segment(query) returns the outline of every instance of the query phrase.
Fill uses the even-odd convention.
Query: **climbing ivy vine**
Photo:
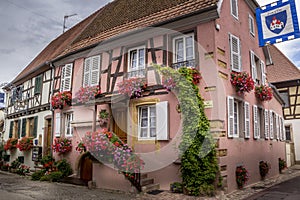
[[[169,67],[163,67],[156,65],[155,67],[163,76],[164,84],[167,89],[172,91],[176,94],[179,101],[182,115],[183,132],[179,149],[181,160],[181,170],[183,185],[188,194],[196,196],[203,194],[210,195],[214,193],[217,174],[219,170],[216,157],[215,143],[209,131],[209,122],[204,112],[204,104],[197,85],[198,81],[195,81],[195,77],[199,75],[195,69],[183,67],[178,70],[175,70]]]

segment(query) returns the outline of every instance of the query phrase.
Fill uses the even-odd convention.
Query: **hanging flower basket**
[[[231,74],[231,78],[230,80],[231,84],[235,87],[236,91],[236,92],[241,93],[248,92],[248,93],[254,89],[254,82],[251,76],[246,72],[232,72]]]
[[[77,93],[76,92],[75,97],[78,103],[85,103],[91,100],[94,100],[100,93],[101,95],[101,91],[99,86],[88,86],[86,87],[81,87]]]
[[[81,153],[86,152],[86,148],[83,142],[82,141],[80,142],[76,142],[78,143],[76,149],[77,152]]]
[[[72,93],[69,91],[65,91],[63,92],[59,92],[52,96],[51,100],[51,104],[53,109],[61,109],[64,107],[62,106],[71,105],[72,99]]]
[[[142,93],[143,93],[147,86],[147,85],[143,79],[141,78],[130,78],[132,79],[125,80],[117,84],[119,88],[119,94],[127,95],[128,97],[133,98],[138,98],[142,97]]]
[[[272,88],[266,85],[259,85],[261,86],[256,86],[255,89],[255,93],[256,97],[262,101],[270,101],[272,99],[273,95]]]
[[[52,146],[53,151],[59,153],[59,154],[63,154],[68,152],[71,151],[72,147],[72,143],[71,139],[60,137],[62,138],[56,138],[55,137],[54,142]]]
[[[239,189],[242,189],[246,183],[249,179],[249,175],[247,169],[243,166],[238,166],[236,169],[236,182],[238,186]]]
[[[33,146],[33,138],[31,137],[23,137],[18,141],[17,148],[19,148],[20,151],[29,151]]]
[[[4,146],[4,150],[13,150],[17,148],[18,139],[16,138],[10,138],[10,140],[9,138]]]

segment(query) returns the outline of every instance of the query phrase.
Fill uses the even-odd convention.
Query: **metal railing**
[[[173,63],[171,66],[172,68],[177,70],[178,69],[184,67],[196,67],[196,62],[194,58],[193,60],[189,60],[176,63]]]

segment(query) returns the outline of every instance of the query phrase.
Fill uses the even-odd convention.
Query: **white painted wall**
[[[287,125],[291,125],[292,129],[292,134],[293,140],[295,147],[295,157],[296,161],[300,161],[300,119],[296,119],[294,120],[285,120],[285,124]]]

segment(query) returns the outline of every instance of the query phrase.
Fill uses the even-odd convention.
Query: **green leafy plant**
[[[270,168],[270,164],[268,164],[268,163],[264,161],[260,161],[259,164],[259,170],[261,178],[264,179],[268,173]]]
[[[36,181],[40,180],[42,176],[43,177],[45,175],[46,171],[47,170],[43,169],[42,170],[35,172],[31,175],[31,180]]]
[[[170,184],[170,188],[171,192],[176,193],[182,193],[183,191],[183,187],[182,183],[176,182]]]
[[[216,158],[215,143],[209,131],[209,122],[204,112],[204,103],[202,97],[200,96],[199,89],[197,85],[199,78],[199,74],[195,81],[195,70],[192,68],[182,67],[177,71],[168,67],[161,67],[156,65],[155,68],[167,79],[171,78],[174,82],[172,90],[176,93],[179,100],[183,122],[183,129],[182,140],[179,146],[181,161],[181,172],[183,181],[182,182],[186,194],[197,196],[204,193],[204,194],[211,195],[214,193],[215,189],[214,185],[216,181],[217,176],[216,176],[219,169]],[[204,141],[209,141],[204,144]]]
[[[17,170],[17,174],[22,175],[20,176],[25,176],[26,174],[30,172],[30,167],[25,165],[20,165]]]
[[[52,170],[53,166],[55,160],[54,159],[51,155],[47,155],[43,157],[42,156],[41,164],[42,164],[44,169],[47,171]]]
[[[249,175],[247,169],[243,166],[238,166],[236,169],[236,182],[238,186],[239,189],[242,189],[246,183],[249,179]]]
[[[70,163],[67,163],[69,162],[65,159],[63,159],[55,163],[55,166],[58,171],[61,172],[63,177],[66,177],[72,174],[73,171],[72,170]]]
[[[284,170],[286,167],[287,169],[286,161],[283,159],[279,158],[278,160],[279,164],[279,171],[281,174],[282,170]]]
[[[19,167],[21,164],[17,159],[12,162],[10,167],[13,169],[15,169],[19,168]]]

